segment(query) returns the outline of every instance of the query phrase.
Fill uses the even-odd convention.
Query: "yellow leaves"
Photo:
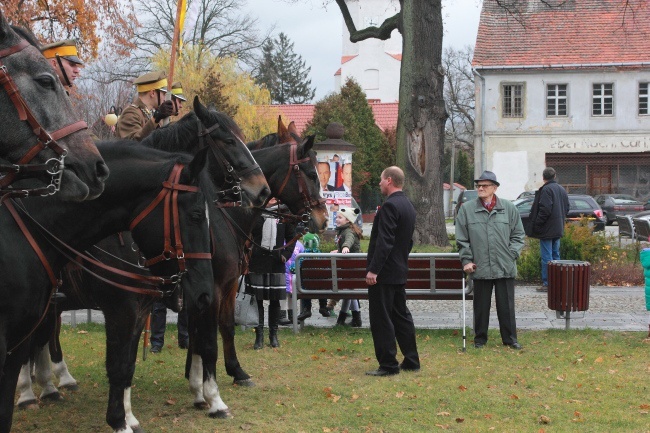
[[[599,357],[595,359],[594,362],[595,363],[601,363],[603,362],[603,358],[601,357]]]
[[[396,393],[396,398],[402,398],[404,394],[404,392],[402,391],[400,391]]]
[[[332,391],[333,391],[331,387],[327,387],[323,390],[325,393],[325,397],[328,399],[332,400],[333,404],[334,403],[338,402],[341,398],[341,396],[339,395],[334,394]]]
[[[352,344],[362,344],[364,340],[362,339],[364,338],[360,338],[358,339],[353,341]]]

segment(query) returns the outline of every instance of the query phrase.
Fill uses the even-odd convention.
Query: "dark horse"
[[[107,366],[111,388],[115,387],[115,392],[111,392],[107,417],[108,423],[117,431],[140,431],[139,422],[132,414],[130,403],[130,388],[134,370],[138,343],[146,314],[150,310],[153,299],[147,296],[119,291],[90,275],[85,273],[76,276],[82,279],[76,284],[70,284],[70,277],[63,285],[67,296],[66,305],[61,305],[59,309],[102,308],[106,319],[107,333]],[[255,205],[263,204],[267,198],[268,188],[260,170],[252,170],[241,164],[241,154],[249,161],[249,166],[257,167],[250,153],[241,140],[239,129],[231,119],[220,113],[207,110],[195,100],[195,113],[188,114],[179,122],[154,134],[164,143],[170,141],[177,143],[176,147],[199,147],[199,138],[204,135],[198,125],[214,125],[209,128],[212,141],[216,141],[220,150],[212,157],[210,151],[216,144],[196,154],[205,154],[219,162],[210,164],[228,172],[227,179],[210,169],[211,175],[219,185],[227,181],[232,183],[241,176],[248,175],[240,184],[245,193],[254,186],[249,178],[259,180],[263,185],[253,189],[260,195],[255,199],[249,192],[244,203]],[[206,371],[203,380],[208,400],[220,411],[228,408],[220,399],[215,380],[216,371]],[[117,237],[113,236],[103,242],[105,248],[107,244],[118,244],[109,249],[124,258],[131,252],[131,242],[126,242],[126,247],[117,243]],[[200,333],[202,347],[216,347],[216,332],[211,334]],[[21,376],[22,390],[31,393],[28,368],[24,368]],[[188,308],[188,312],[204,321],[211,316],[206,310],[198,312]],[[110,261],[116,259],[100,251],[93,250],[93,254],[99,255]],[[29,394],[22,393],[18,403],[28,404]],[[117,329],[119,338],[108,338],[109,329]],[[55,369],[66,370],[58,344],[60,364]],[[43,374],[37,367],[37,378],[49,378],[49,371]],[[202,187],[211,189],[210,194],[219,194],[212,184]],[[45,391],[56,392],[52,384]],[[230,171],[225,165],[231,161],[233,167]],[[125,142],[123,146],[130,146],[133,142]],[[37,358],[43,360],[44,351]],[[137,254],[131,261],[137,263]],[[202,329],[208,329],[200,323]]]
[[[0,11],[0,112],[2,116],[0,127],[0,177],[0,197],[17,177],[42,165],[39,176],[50,183],[42,193],[51,195],[60,187],[59,195],[64,199],[76,201],[95,198],[102,192],[104,182],[108,175],[108,170],[90,137],[85,122],[79,121],[65,91],[48,62],[42,55],[33,36],[23,30],[11,27]]]
[[[180,183],[193,185],[211,182],[205,173],[198,174],[207,160],[205,153],[199,154],[194,162],[185,155],[175,155],[117,142],[101,146],[104,156],[114,173],[107,181],[104,193],[96,200],[77,203],[63,202],[59,199],[28,200],[14,205],[8,202],[0,211],[0,218],[3,228],[3,240],[0,252],[3,279],[0,283],[0,318],[1,328],[0,339],[4,363],[3,376],[0,382],[0,432],[10,432],[16,382],[21,365],[28,360],[29,345],[25,338],[42,339],[40,331],[33,332],[46,313],[49,299],[57,283],[49,275],[56,275],[75,252],[66,250],[53,236],[45,233],[41,226],[75,250],[83,250],[109,235],[128,228],[132,220],[149,205],[163,187],[163,183],[176,163],[191,164],[181,171]],[[189,311],[201,311],[213,302],[211,265],[208,260],[187,260],[187,273],[180,278],[178,261],[168,260],[151,267],[153,274],[161,276],[176,275],[186,296]],[[190,194],[182,193],[177,195],[183,250],[190,252],[210,252],[209,235],[205,213],[205,198],[202,193]],[[159,227],[163,217],[162,206],[157,206],[133,230],[134,239],[140,243],[144,256],[154,257],[164,251],[164,238]],[[116,386],[113,369],[119,368],[108,358],[107,367],[111,384],[109,394],[109,413],[117,410],[117,405],[122,403],[124,386]],[[21,218],[38,247],[33,247],[10,213],[12,207]],[[128,335],[132,331],[107,326],[107,344],[121,337],[117,334],[121,331]],[[176,285],[167,277],[163,289],[168,290]],[[120,431],[126,431],[124,413],[122,408]],[[37,251],[46,259],[42,262]]]

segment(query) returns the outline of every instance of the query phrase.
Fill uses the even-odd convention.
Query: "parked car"
[[[594,198],[588,195],[574,194],[569,194],[570,209],[566,220],[579,220],[583,215],[593,220],[593,231],[603,231],[605,228],[605,220],[602,210]],[[521,199],[514,200],[513,203],[519,211],[526,234],[530,236],[529,218],[534,198],[529,196]]]
[[[518,199],[529,197],[534,197],[536,191],[525,191],[520,194],[519,195],[517,198]]]
[[[462,190],[459,194],[458,199],[455,203],[454,216],[454,222],[459,210],[463,203],[472,200],[476,199],[478,196],[478,190]]]
[[[630,195],[622,194],[603,194],[594,197],[596,201],[601,207],[606,218],[606,224],[610,225],[615,222],[618,215],[629,215],[637,213],[644,210],[644,204]]]

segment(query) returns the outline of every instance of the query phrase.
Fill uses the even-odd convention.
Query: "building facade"
[[[650,30],[650,6],[641,0],[630,0],[628,5],[616,0],[571,0],[549,8],[549,2],[540,0],[519,1],[520,9],[514,14],[505,11],[494,2],[484,2],[473,61],[476,89],[475,165],[477,175],[483,170],[494,170],[501,183],[499,191],[504,198],[514,198],[522,192],[536,190],[542,183],[542,171],[547,165],[556,168],[559,182],[571,193],[601,194],[606,193],[627,193],[644,200],[650,198],[650,114],[648,106],[650,75],[650,55],[645,34]]]
[[[394,103],[399,100],[399,88],[402,46],[402,38],[397,30],[393,31],[390,39],[384,41],[373,38],[355,43],[350,42],[350,33],[343,21],[342,56],[341,67],[335,74],[335,90],[339,91],[341,87],[349,77],[353,77],[361,86],[370,101]],[[396,14],[399,10],[399,2],[395,0],[346,0],[348,10],[358,30],[370,26],[379,26],[386,19]]]

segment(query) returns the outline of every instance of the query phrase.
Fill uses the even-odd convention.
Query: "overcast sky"
[[[242,9],[258,19],[263,28],[276,25],[275,35],[283,31],[294,44],[294,50],[306,61],[306,65],[311,67],[311,84],[317,88],[315,102],[334,90],[334,74],[340,66],[342,43],[342,17],[337,5],[333,0],[324,9],[322,0],[303,0],[296,3],[289,3],[285,0],[247,0],[247,6]],[[467,45],[474,46],[479,20],[481,0],[442,0],[443,6],[444,34],[443,45],[461,48]]]

